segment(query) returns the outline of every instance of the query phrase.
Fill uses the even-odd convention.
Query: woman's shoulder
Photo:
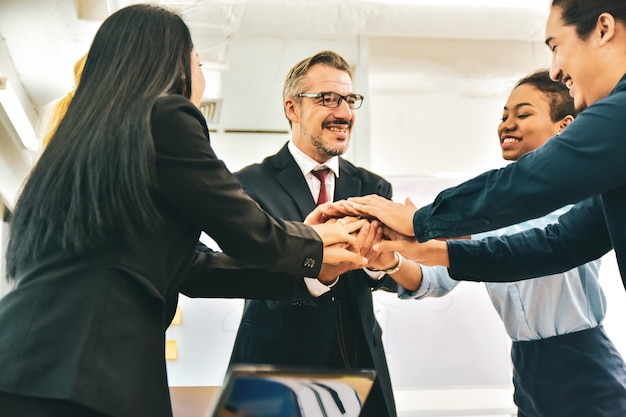
[[[157,97],[154,103],[152,111],[153,113],[160,114],[168,112],[181,111],[191,111],[196,113],[201,114],[199,110],[190,100],[183,96],[178,94],[168,94]]]
[[[169,94],[158,97],[155,101],[152,108],[152,122],[153,128],[160,129],[170,129],[178,125],[196,125],[199,123],[206,131],[206,123],[204,117],[198,108],[186,98],[177,94]]]

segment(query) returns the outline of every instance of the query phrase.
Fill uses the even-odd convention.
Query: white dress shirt
[[[308,185],[314,200],[317,201],[321,187],[320,181],[311,172],[323,168],[328,168],[333,175],[328,175],[326,179],[326,188],[329,202],[334,200],[335,180],[340,176],[339,167],[339,157],[335,156],[321,164],[311,158],[303,152],[291,141],[288,142],[288,148],[296,163],[300,169]],[[305,277],[305,283],[311,294],[317,297],[329,291],[336,281],[329,286],[322,283],[316,278],[309,278]],[[385,274],[378,271],[371,271],[364,269],[367,274],[373,279],[381,279]]]

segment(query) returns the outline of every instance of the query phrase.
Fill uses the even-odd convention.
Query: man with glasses
[[[379,289],[397,292],[397,285],[389,275],[398,272],[402,264],[400,257],[388,253],[370,260],[370,268],[351,271],[337,269],[337,277],[328,283],[305,277],[298,282],[297,297],[288,302],[260,300],[247,300],[231,358],[231,363],[266,364],[314,369],[375,369],[377,378],[360,416],[395,417],[396,411],[388,368],[382,344],[381,331],[374,314],[371,291]],[[351,66],[339,55],[331,51],[323,51],[294,65],[286,78],[283,93],[284,110],[292,131],[292,138],[278,153],[243,169],[236,174],[246,192],[274,217],[301,221],[320,203],[371,194],[391,198],[391,184],[383,178],[340,158],[348,148],[357,112],[363,101],[363,96],[353,93]]]

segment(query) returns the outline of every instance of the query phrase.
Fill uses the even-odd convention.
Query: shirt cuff
[[[363,269],[370,278],[374,280],[379,280],[383,278],[386,275],[384,271],[375,271],[365,268],[363,268]]]
[[[318,297],[330,291],[331,288],[339,281],[339,276],[329,285],[324,284],[316,278],[310,278],[304,277],[304,282],[308,289],[310,294],[315,297]]]
[[[413,291],[408,290],[398,284],[398,298],[407,300],[408,299],[422,299],[428,294],[433,282],[433,276],[436,272],[436,267],[426,267],[420,264],[419,263],[422,273],[422,280],[420,286],[417,290]]]

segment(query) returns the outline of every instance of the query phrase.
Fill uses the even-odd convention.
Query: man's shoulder
[[[251,178],[269,173],[275,170],[272,160],[276,157],[273,155],[265,158],[262,162],[258,163],[254,163],[246,166],[235,172],[234,173],[237,178]]]
[[[375,182],[380,182],[390,184],[390,182],[382,176],[362,167],[354,165],[354,164],[342,158],[340,160],[340,171],[342,175],[346,174],[352,176],[356,176],[362,179]]]

